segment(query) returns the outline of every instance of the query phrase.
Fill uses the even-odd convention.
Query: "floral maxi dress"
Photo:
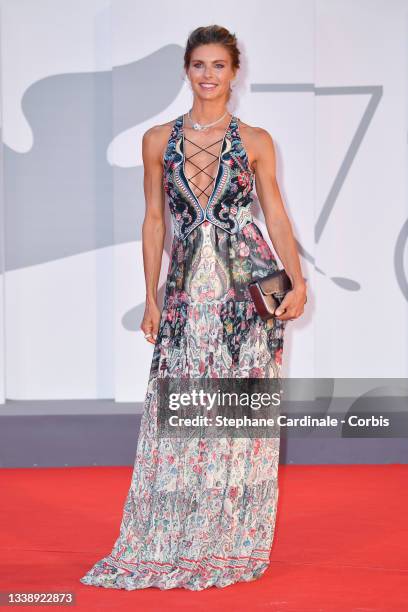
[[[173,238],[160,326],[154,349],[131,483],[125,503],[119,535],[110,554],[97,562],[80,580],[83,584],[130,590],[152,587],[167,589],[178,587],[198,591],[212,586],[223,587],[239,582],[255,580],[267,570],[274,535],[278,493],[279,437],[259,438],[192,438],[181,447],[179,440],[157,437],[157,382],[159,377],[213,377],[224,378],[247,377],[263,378],[280,377],[285,321],[264,322],[255,311],[247,286],[252,279],[260,278],[278,269],[277,261],[251,214],[254,177],[239,131],[239,119],[232,115],[217,156],[186,137],[182,114],[174,122],[163,160],[163,179],[173,225]],[[198,152],[217,157],[218,167],[212,192],[204,209],[192,187],[194,180],[186,177],[186,160],[192,175],[195,167],[202,173]],[[186,156],[186,141],[191,155]]]

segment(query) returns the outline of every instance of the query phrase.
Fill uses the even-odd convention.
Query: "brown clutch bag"
[[[292,289],[292,284],[290,279],[285,270],[278,270],[267,276],[256,280],[249,283],[248,288],[257,312],[263,320],[273,319],[275,311],[284,298],[287,292]]]

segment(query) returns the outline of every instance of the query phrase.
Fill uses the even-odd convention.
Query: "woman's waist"
[[[199,239],[203,233],[213,232],[219,236],[224,235],[231,240],[236,240],[245,237],[244,228],[247,232],[251,226],[256,234],[261,234],[261,230],[252,214],[246,214],[235,218],[233,222],[229,223],[225,222],[221,223],[211,218],[206,217],[190,232],[186,233],[181,231],[177,223],[173,223],[173,242],[187,242]]]

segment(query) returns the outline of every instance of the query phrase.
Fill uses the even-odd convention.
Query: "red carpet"
[[[1,550],[0,591],[75,591],[77,606],[33,606],[33,610],[55,609],[97,611],[101,610],[216,611],[236,611],[269,610],[283,612],[395,612],[408,610],[408,529],[407,525],[408,465],[352,466],[283,466],[279,468],[280,495],[275,538],[268,570],[257,582],[235,584],[223,589],[212,588],[202,592],[192,592],[181,589],[162,591],[153,588],[128,592],[81,585],[78,580],[94,562],[109,552],[118,534],[123,506],[130,481],[131,468],[88,468],[0,469],[2,500],[0,512],[2,529]]]

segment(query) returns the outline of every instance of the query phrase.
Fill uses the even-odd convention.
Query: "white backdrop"
[[[186,0],[176,3],[152,1],[145,7],[130,0],[2,1],[1,6],[1,75],[2,175],[0,209],[3,244],[0,314],[0,399],[68,399],[113,398],[117,401],[143,401],[153,349],[140,332],[145,293],[141,238],[144,204],[142,187],[141,140],[143,132],[154,124],[167,122],[190,108],[193,95],[183,79],[182,58],[187,35],[195,26],[219,23],[237,34],[243,58],[239,83],[229,108],[245,122],[269,129],[277,151],[279,186],[294,228],[309,289],[306,315],[288,325],[284,353],[284,375],[291,377],[406,377],[408,373],[407,202],[408,2],[404,0],[319,0],[275,1],[257,0],[242,6],[232,1],[206,3],[205,17]],[[260,207],[254,206],[258,224],[266,232]],[[165,281],[168,259],[164,252],[161,283]],[[167,251],[171,241],[171,224],[168,216]]]

